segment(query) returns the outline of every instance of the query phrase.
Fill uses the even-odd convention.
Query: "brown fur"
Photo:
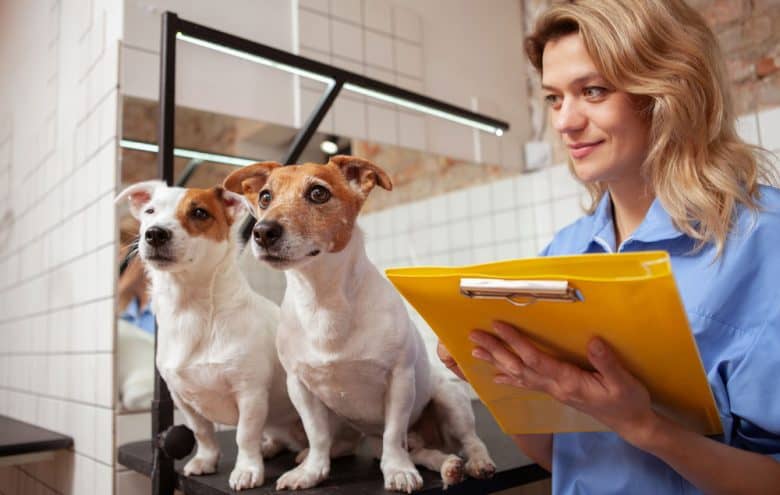
[[[246,196],[255,208],[258,218],[262,220],[279,221],[290,231],[299,233],[303,236],[328,241],[332,253],[343,249],[350,240],[355,220],[370,190],[376,185],[391,190],[392,183],[388,175],[379,167],[364,159],[347,156],[336,156],[326,165],[308,163],[300,165],[280,166],[275,162],[264,162],[248,166],[229,175],[224,182],[224,188]],[[304,198],[312,184],[324,184],[331,192],[331,200],[321,205],[313,205]],[[258,193],[264,190],[272,193],[272,200],[267,210],[258,207]]]
[[[209,189],[188,189],[176,209],[176,216],[187,233],[193,236],[203,236],[218,242],[222,242],[228,238],[232,221],[226,213],[222,197],[222,187],[216,187]],[[197,208],[203,208],[210,215],[207,219],[202,220],[192,217],[191,212]]]

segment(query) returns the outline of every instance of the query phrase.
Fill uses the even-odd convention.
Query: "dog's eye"
[[[272,197],[271,193],[268,191],[264,191],[262,192],[261,192],[258,198],[258,203],[259,207],[264,209],[268,207],[271,201]]]
[[[155,210],[153,209],[155,208],[149,208],[144,211],[145,214],[153,214]]]
[[[201,208],[196,208],[191,212],[191,216],[196,219],[200,220],[204,220],[209,218],[210,216],[208,212],[205,209]]]
[[[307,196],[310,201],[317,204],[322,204],[326,202],[330,199],[331,195],[330,191],[326,188],[318,185],[311,188],[308,193]]]

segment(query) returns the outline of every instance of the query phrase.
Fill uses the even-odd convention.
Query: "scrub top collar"
[[[657,197],[653,201],[645,217],[633,234],[628,238],[624,240],[623,245],[630,241],[635,241],[645,243],[652,243],[674,239],[686,235],[677,228]],[[597,207],[592,216],[592,230],[589,242],[582,246],[581,252],[587,252],[593,243],[600,245],[606,252],[614,252],[620,249],[616,246],[611,196],[608,191],[601,198]]]

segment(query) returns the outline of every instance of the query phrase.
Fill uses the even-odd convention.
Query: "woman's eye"
[[[270,203],[272,198],[271,193],[267,191],[262,191],[264,192],[261,192],[258,198],[258,203],[259,207],[264,209],[268,207]]]
[[[149,208],[144,211],[145,214],[153,214],[155,212],[154,208]]]
[[[202,208],[197,208],[192,211],[192,216],[196,219],[200,220],[204,220],[208,218],[210,216],[208,212]]]
[[[554,106],[559,102],[559,98],[558,95],[551,94],[547,94],[544,98],[545,103],[549,106]]]
[[[586,87],[583,91],[584,96],[587,98],[600,98],[605,96],[607,92],[607,89],[602,87]]]
[[[329,190],[322,186],[314,186],[309,190],[308,197],[310,201],[317,204],[321,204],[326,202],[330,199],[331,195]]]

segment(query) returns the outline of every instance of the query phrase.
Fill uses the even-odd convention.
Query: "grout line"
[[[0,389],[8,390],[8,391],[20,394],[64,402],[89,407],[106,411],[113,411],[113,406],[108,406],[92,403],[70,398],[51,395],[50,394],[34,392],[29,390],[18,389],[13,387],[5,386],[0,385]]]
[[[47,310],[22,316],[4,320],[0,320],[0,325],[2,325],[46,315],[70,309],[95,303],[114,299],[114,295],[100,297],[89,300],[71,304],[59,307],[51,308]]]

